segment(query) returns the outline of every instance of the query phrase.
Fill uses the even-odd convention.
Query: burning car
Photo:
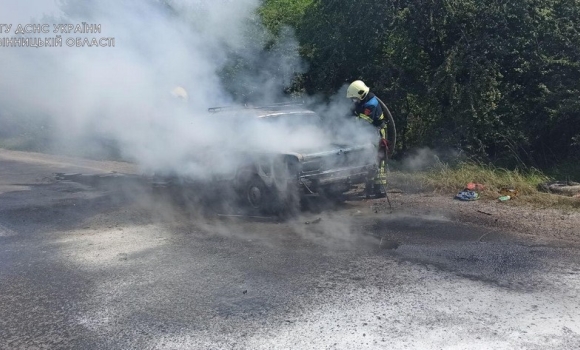
[[[201,152],[194,156],[197,164],[203,163],[206,167],[214,170],[209,180],[214,188],[229,188],[244,205],[262,213],[278,214],[294,210],[302,198],[309,196],[337,197],[353,188],[353,186],[369,181],[373,176],[376,169],[375,161],[376,151],[369,138],[364,142],[355,142],[347,140],[337,140],[324,126],[324,122],[319,114],[300,105],[285,104],[260,107],[218,107],[208,109],[212,116],[230,124],[235,124],[240,131],[240,139],[236,140],[236,146],[226,150]],[[186,175],[156,175],[156,184],[162,186],[173,184],[182,185],[195,182]],[[275,148],[273,140],[268,140],[269,144],[260,144],[254,140],[260,137],[256,134],[267,134],[273,130],[277,130],[291,136]],[[200,155],[204,160],[200,162]],[[223,167],[226,162],[229,166]]]

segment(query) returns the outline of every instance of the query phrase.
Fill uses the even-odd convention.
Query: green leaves
[[[265,0],[261,14],[265,24],[275,33],[285,24],[296,28],[302,57],[309,62],[309,71],[299,80],[307,92],[331,95],[348,82],[361,77],[391,108],[402,133],[402,149],[425,146],[458,147],[482,158],[522,162],[536,166],[580,156],[572,144],[577,144],[580,131],[580,0],[509,0],[503,1],[481,0],[388,0],[379,2],[372,0]]]
[[[299,26],[306,10],[313,0],[265,0],[259,11],[259,14],[264,24],[273,34],[278,35],[282,27],[287,26],[295,28]]]

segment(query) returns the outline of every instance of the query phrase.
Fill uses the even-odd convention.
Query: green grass
[[[472,163],[462,163],[457,166],[451,167],[447,165],[443,164],[432,170],[422,174],[422,178],[426,185],[438,191],[455,191],[463,189],[468,183],[473,182],[481,184],[485,186],[483,193],[488,194],[498,193],[503,188],[517,189],[521,195],[527,195],[537,193],[537,186],[541,183],[549,181],[549,177],[538,171],[523,172],[518,170],[510,170]]]
[[[468,183],[472,182],[482,184],[485,190],[479,192],[483,199],[496,200],[501,196],[500,191],[504,189],[511,189],[518,190],[518,195],[509,203],[526,203],[544,207],[567,208],[580,208],[580,198],[567,197],[545,193],[538,191],[538,185],[553,180],[549,176],[537,170],[522,171],[518,170],[510,170],[482,164],[468,162],[452,166],[445,164],[440,164],[431,170],[415,173],[411,175],[421,186],[422,188],[439,193],[452,195],[465,188]]]

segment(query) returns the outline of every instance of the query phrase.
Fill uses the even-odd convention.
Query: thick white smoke
[[[232,104],[232,96],[226,91],[247,90],[259,101],[271,102],[279,97],[293,75],[304,70],[297,52],[298,46],[290,33],[285,33],[271,52],[262,51],[260,45],[270,38],[255,15],[260,0],[101,0],[97,1],[67,0],[51,3],[41,0],[1,1],[0,24],[12,24],[11,32],[0,34],[2,39],[51,38],[61,35],[62,46],[37,48],[0,44],[0,118],[8,116],[25,116],[30,120],[50,120],[54,140],[78,149],[80,154],[92,139],[109,140],[119,146],[123,157],[134,160],[147,170],[169,169],[195,176],[203,176],[204,164],[185,162],[193,154],[202,155],[208,150],[245,147],[281,151],[299,147],[320,146],[329,142],[328,136],[312,130],[295,130],[291,132],[284,128],[250,124],[245,127],[220,115],[207,113],[207,107]],[[234,86],[226,89],[222,84],[224,66],[231,63],[232,54],[262,68],[257,75],[240,74]],[[101,33],[54,33],[56,24],[100,24]],[[114,38],[114,46],[70,47],[71,40],[86,38]],[[19,24],[49,24],[50,33],[15,34]],[[175,86],[183,86],[189,95],[187,100],[177,98],[170,93]]]

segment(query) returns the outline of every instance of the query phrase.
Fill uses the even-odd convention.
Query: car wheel
[[[283,216],[284,217],[295,215],[299,206],[299,197],[298,192],[294,193],[294,188],[290,186],[286,186],[279,188],[275,186],[273,188],[267,187],[260,177],[256,175],[249,180],[244,187],[243,196],[244,201],[251,209],[256,210],[263,214]]]
[[[270,191],[259,177],[255,176],[250,179],[250,181],[246,184],[244,194],[246,203],[252,208],[264,212],[267,208],[272,196]]]

